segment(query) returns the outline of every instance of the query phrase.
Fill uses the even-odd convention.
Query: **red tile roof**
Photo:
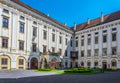
[[[87,22],[77,25],[76,28],[77,32],[79,30],[81,30],[93,27],[94,26],[95,26],[109,22],[119,19],[120,19],[120,11],[116,11],[118,12],[115,12],[111,14],[106,15],[104,16],[104,20],[101,24],[101,18],[100,17],[93,20],[90,20],[90,24],[88,26]],[[72,29],[74,28],[73,26]]]
[[[63,27],[67,29],[70,29],[68,27],[61,23],[50,17],[39,11],[29,6],[24,3],[20,2],[20,0],[10,0],[17,4],[21,6],[27,8],[25,9],[31,10],[31,11],[36,13],[50,20]]]

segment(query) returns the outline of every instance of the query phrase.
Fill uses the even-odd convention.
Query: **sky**
[[[48,13],[50,17],[55,19],[60,22],[64,24],[65,22],[67,25],[67,26],[71,27],[75,24],[73,23],[80,24],[87,21],[88,17],[91,20],[96,18],[99,17],[100,17],[102,11],[105,14],[103,15],[109,14],[113,12],[119,11],[120,9],[120,0],[19,0],[30,6],[47,15]]]

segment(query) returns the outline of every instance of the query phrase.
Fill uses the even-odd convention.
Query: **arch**
[[[113,69],[117,69],[117,62],[114,58],[112,61],[111,59],[111,68]]]
[[[98,60],[95,60],[94,63],[94,67],[97,68],[98,68]]]
[[[102,68],[106,70],[107,68],[107,60],[102,60]]]
[[[0,55],[0,70],[10,70],[11,68],[11,58],[7,55]]]
[[[57,68],[57,59],[56,58],[52,58],[51,61],[50,68],[54,69]]]
[[[20,56],[17,58],[17,62],[16,60],[17,64],[16,65],[17,69],[26,69],[26,58],[22,56]]]
[[[36,58],[31,58],[30,63],[30,69],[38,69],[38,59]]]

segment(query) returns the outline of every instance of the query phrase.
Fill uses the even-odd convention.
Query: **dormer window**
[[[9,14],[9,10],[5,9],[3,9],[3,12]]]

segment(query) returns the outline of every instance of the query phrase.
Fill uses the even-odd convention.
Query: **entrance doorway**
[[[30,64],[31,62],[31,69],[38,69],[38,60],[36,58],[32,58]]]
[[[106,70],[107,68],[107,62],[103,62],[102,65],[103,65],[103,69]]]

